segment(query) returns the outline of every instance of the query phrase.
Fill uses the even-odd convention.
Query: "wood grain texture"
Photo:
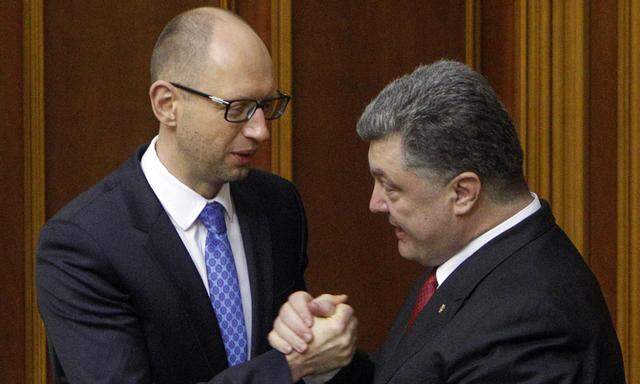
[[[475,71],[482,72],[482,55],[481,51],[482,33],[482,0],[466,0],[465,5],[465,63]]]
[[[25,155],[24,151],[23,102],[24,83],[23,62],[23,5],[21,0],[13,0],[0,2],[0,33],[3,37],[3,48],[0,57],[0,111],[2,118],[0,133],[0,156],[2,163],[0,170],[0,183],[3,187],[1,193],[3,205],[0,215],[0,244],[3,254],[0,270],[0,291],[2,295],[0,302],[0,376],[0,382],[21,384],[25,383],[26,350],[25,335],[25,253],[25,197],[23,187],[25,179],[24,168]]]
[[[45,138],[44,75],[44,28],[42,0],[26,0],[24,4],[24,43],[23,48],[24,62],[24,149],[25,153],[24,170],[24,187],[25,203],[24,207],[25,225],[25,252],[24,275],[25,317],[25,382],[45,384],[47,380],[47,356],[44,326],[38,312],[35,285],[35,254],[40,229],[45,221]]]
[[[531,189],[550,202],[557,220],[587,260],[589,256],[587,222],[587,155],[586,136],[589,128],[586,117],[587,105],[587,47],[588,13],[583,0],[560,1],[519,1],[516,10],[516,101],[515,116],[525,155],[525,173]]]
[[[292,86],[292,61],[291,0],[271,0],[271,49],[277,81],[280,88],[287,92],[291,92]],[[292,99],[283,116],[277,120],[271,122],[271,171],[292,181],[292,111],[294,107]]]
[[[480,49],[482,67],[481,72],[489,81],[502,102],[513,117],[516,109],[514,92],[516,88],[515,84],[516,36],[515,27],[516,2],[509,0],[492,0],[482,2],[480,28],[481,26]]]
[[[551,1],[535,1],[518,3],[516,10],[516,31],[518,36],[516,49],[518,65],[516,71],[516,92],[517,106],[515,116],[517,123],[524,154],[525,172],[530,188],[544,198],[549,199],[551,195],[551,165],[552,161],[551,150],[551,104],[552,100],[551,93]]]
[[[551,202],[558,221],[585,258],[589,259],[587,223],[589,218],[586,208],[587,200],[587,183],[586,172],[587,156],[586,145],[588,126],[586,115],[588,68],[586,64],[587,57],[586,42],[588,30],[588,14],[584,0],[572,0],[564,2],[553,2],[553,30],[552,45],[559,48],[552,51],[553,82],[552,89],[552,124],[554,128],[552,132],[552,154],[553,160]]]
[[[589,233],[589,264],[599,281],[612,316],[616,317],[617,213],[613,207],[617,207],[617,136],[616,132],[617,110],[617,84],[614,80],[617,64],[617,11],[616,0],[604,0],[590,3],[588,12],[593,16],[589,18],[588,63],[589,73],[588,92],[589,96],[588,109],[589,128],[587,146],[588,158],[586,166],[588,173],[588,205],[589,219],[587,223],[587,229]]]
[[[633,384],[640,383],[640,306],[640,205],[637,200],[640,195],[640,48],[640,1],[623,0],[618,2],[618,155],[618,194],[617,215],[618,232],[617,316],[617,330],[622,345],[628,382]]]

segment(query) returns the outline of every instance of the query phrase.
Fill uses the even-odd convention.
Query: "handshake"
[[[314,299],[308,292],[299,291],[292,294],[287,301],[281,308],[268,337],[271,346],[285,355],[292,374],[293,381],[296,382],[305,376],[321,374],[343,367],[350,363],[354,353],[357,336],[357,320],[351,307],[345,303],[347,299],[347,295],[337,295],[323,294]]]

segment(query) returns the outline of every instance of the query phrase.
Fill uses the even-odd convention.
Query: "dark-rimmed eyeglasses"
[[[266,120],[272,120],[277,119],[283,115],[287,105],[291,98],[291,96],[277,89],[278,96],[264,99],[263,100],[247,99],[226,100],[188,87],[180,84],[171,82],[172,85],[183,90],[208,99],[213,102],[225,107],[225,113],[224,117],[226,121],[234,123],[240,123],[250,120],[258,108],[262,109]]]

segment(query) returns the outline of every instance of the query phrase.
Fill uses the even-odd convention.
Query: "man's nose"
[[[270,134],[264,114],[263,110],[261,108],[257,108],[250,120],[245,124],[244,131],[244,135],[249,138],[253,139],[259,143],[267,140],[270,138]]]
[[[374,186],[371,196],[369,204],[369,208],[372,213],[384,213],[388,212],[387,204],[383,194],[381,193],[380,188],[376,183]]]

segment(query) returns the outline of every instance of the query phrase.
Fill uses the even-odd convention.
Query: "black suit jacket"
[[[146,148],[142,147],[122,167],[74,200],[51,219],[42,230],[37,255],[36,280],[40,311],[45,324],[57,382],[84,383],[191,383],[208,381],[212,383],[271,383],[291,381],[289,369],[283,356],[269,347],[266,337],[280,306],[293,291],[304,289],[303,273],[306,266],[306,223],[302,204],[292,184],[274,175],[252,170],[246,179],[231,184],[231,193],[238,215],[248,265],[252,299],[252,360],[227,370],[226,355],[215,315],[200,276],[173,225],[141,172],[140,159]]]
[[[411,329],[407,331],[406,326],[419,288],[430,271],[420,278],[400,311],[386,340],[374,359],[375,366],[359,354],[351,366],[339,373],[334,382],[390,384],[411,383],[481,383],[618,384],[625,383],[620,347],[605,303],[596,279],[566,235],[556,224],[547,203],[542,201],[542,209],[488,243],[458,267],[438,289],[419,316]]]

